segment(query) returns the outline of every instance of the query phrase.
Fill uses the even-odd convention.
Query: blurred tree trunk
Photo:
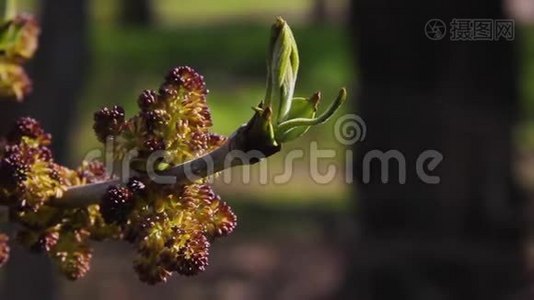
[[[322,24],[326,23],[328,16],[327,5],[327,1],[325,0],[314,0],[312,8],[312,12],[311,16],[312,18],[312,22],[316,24]]]
[[[2,136],[19,116],[30,115],[40,121],[46,130],[53,134],[53,149],[56,160],[64,163],[68,144],[67,139],[71,128],[70,124],[75,111],[77,101],[84,79],[88,60],[87,27],[87,1],[81,0],[76,1],[66,0],[49,0],[41,2],[40,7],[42,14],[41,18],[42,34],[38,51],[36,56],[30,67],[30,72],[34,85],[34,93],[21,104],[3,100],[0,101],[0,132]],[[2,272],[6,272],[4,290],[0,295],[0,299],[32,300],[37,299],[57,299],[55,275],[58,271],[53,268],[49,259],[44,255],[33,255],[13,244],[11,259]]]
[[[405,1],[355,0],[352,9],[353,29],[360,77],[359,114],[365,121],[368,129],[365,141],[356,145],[355,176],[359,182],[357,187],[359,236],[347,285],[343,299],[408,299],[507,299],[520,290],[525,282],[522,250],[523,220],[522,216],[523,200],[514,185],[512,171],[512,130],[517,114],[517,73],[513,41],[451,41],[448,34],[442,40],[434,41],[426,37],[424,32],[426,21],[436,18],[443,20],[449,29],[452,18],[480,18],[503,19],[502,3],[497,0],[478,1],[474,0]],[[381,167],[379,160],[372,161],[370,183],[362,182],[364,155],[375,149],[386,151],[393,149],[400,151],[405,156],[407,179],[405,185],[398,182],[399,167],[394,159],[390,160],[389,183],[380,183]],[[422,151],[434,149],[443,154],[443,160],[435,170],[425,172],[440,176],[440,184],[426,184],[417,176],[416,161]]]
[[[121,6],[120,4],[121,14],[121,22],[123,25],[134,26],[148,26],[152,24],[153,20],[152,4],[150,0],[121,0]]]

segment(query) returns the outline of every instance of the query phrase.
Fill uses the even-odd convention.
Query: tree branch
[[[209,176],[224,170],[235,166],[256,164],[263,159],[272,155],[280,151],[281,147],[273,144],[254,127],[256,114],[250,122],[238,128],[227,140],[223,145],[213,151],[202,156],[171,168],[161,172],[149,172],[144,174],[131,170],[131,174],[135,176],[145,176],[157,183],[164,184],[187,184]],[[84,207],[94,204],[98,204],[109,186],[122,183],[120,179],[114,179],[106,181],[79,186],[74,186],[67,189],[61,198],[54,198],[49,200],[47,204],[52,206],[69,208]],[[126,177],[124,181],[129,180]]]

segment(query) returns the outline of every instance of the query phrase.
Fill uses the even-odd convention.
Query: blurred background
[[[227,135],[251,117],[251,108],[264,96],[265,60],[271,24],[276,16],[283,16],[293,28],[302,59],[296,94],[305,97],[320,89],[326,101],[333,98],[340,86],[348,86],[350,102],[329,124],[313,129],[296,143],[291,143],[267,162],[270,178],[284,171],[284,153],[301,148],[305,157],[295,160],[291,180],[285,184],[263,183],[259,177],[259,166],[253,166],[251,183],[243,183],[237,172],[233,183],[215,182],[217,191],[229,202],[240,219],[236,232],[212,245],[209,269],[193,279],[174,275],[166,285],[148,286],[138,281],[131,264],[133,250],[123,242],[96,243],[91,271],[84,279],[73,283],[61,278],[45,258],[32,256],[15,246],[12,260],[0,272],[0,299],[393,299],[529,299],[529,272],[534,263],[534,251],[529,238],[528,213],[534,190],[534,6],[533,0],[405,2],[362,0],[294,0],[290,1],[216,0],[176,1],[168,0],[19,0],[23,10],[39,15],[43,29],[40,48],[30,70],[34,83],[34,93],[24,104],[0,103],[0,128],[3,132],[19,114],[33,114],[54,136],[54,150],[60,161],[75,167],[88,151],[100,147],[92,132],[93,113],[102,106],[119,104],[131,115],[136,112],[136,97],[144,88],[156,89],[172,66],[189,65],[204,75],[210,93],[208,99],[214,121],[214,132]],[[514,41],[469,42],[433,41],[424,36],[425,23],[435,17],[448,22],[454,18],[515,19]],[[375,164],[371,184],[361,184],[361,159],[372,149],[398,149],[408,157],[407,184],[379,182],[380,166]],[[346,113],[358,113],[366,122],[368,131],[366,140],[349,148],[335,139],[335,120]],[[415,177],[415,156],[426,149],[437,149],[445,159],[436,171],[443,179],[439,185],[423,185]],[[336,166],[334,179],[325,184],[314,181],[310,174],[310,143],[317,142],[320,149],[334,150],[335,155],[318,161],[322,173],[330,166]],[[346,183],[346,169],[354,167],[354,182]],[[397,167],[393,166],[390,178],[396,178]]]

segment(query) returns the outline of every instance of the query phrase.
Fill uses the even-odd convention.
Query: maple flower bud
[[[160,109],[155,109],[157,110],[154,110],[143,112],[142,117],[144,118],[147,131],[152,133],[153,132],[158,129],[165,127],[168,123],[167,123],[170,118],[169,114],[164,110]]]
[[[178,251],[177,260],[173,269],[180,274],[188,276],[196,275],[200,272],[204,271],[208,264],[209,250],[210,245],[207,239],[204,235],[200,234],[196,234],[191,236],[186,242],[184,246]]]
[[[216,237],[224,236],[228,235],[233,232],[237,224],[237,217],[228,204],[220,199],[218,195],[216,197],[210,205],[211,213],[213,217],[213,223],[212,227],[207,229],[212,231],[209,233]]]
[[[93,127],[99,141],[105,143],[108,136],[115,136],[119,135],[124,126],[125,120],[125,113],[123,108],[119,106],[114,106],[110,108],[105,107],[100,110],[94,114],[94,122],[95,122]]]
[[[144,90],[140,95],[138,98],[138,105],[141,110],[144,111],[152,109],[158,101],[157,97],[158,97],[156,92],[152,90]]]
[[[13,143],[20,143],[21,139],[25,136],[30,138],[35,139],[42,145],[49,145],[51,141],[51,135],[45,132],[38,121],[33,118],[29,117],[22,117],[17,120],[15,125],[7,135],[8,142]]]
[[[198,73],[192,68],[188,66],[182,66],[175,68],[171,69],[168,74],[165,78],[165,84],[177,86],[183,86],[186,91],[196,93],[203,94],[207,94],[207,90],[205,84],[203,76]]]
[[[180,197],[183,202],[187,203],[187,207],[193,211],[194,215],[203,226],[206,234],[209,238],[214,238],[228,235],[234,230],[237,224],[237,218],[236,216],[228,204],[221,200],[221,199],[208,184],[192,184],[185,187]]]
[[[161,138],[155,137],[147,137],[143,144],[143,150],[147,151],[147,155],[155,151],[161,150],[165,150],[165,143]]]
[[[115,223],[120,224],[125,222],[134,205],[134,201],[132,192],[128,188],[124,187],[114,186],[110,186],[107,190],[101,201],[100,206],[100,211],[106,223],[110,224]]]
[[[82,230],[77,230],[73,231],[61,231],[57,242],[50,251],[49,255],[54,261],[59,268],[66,277],[71,280],[76,280],[86,275],[90,268],[90,261],[92,257],[92,251],[87,243],[87,240],[89,236],[89,232]]]

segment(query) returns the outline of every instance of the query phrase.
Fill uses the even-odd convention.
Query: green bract
[[[267,65],[267,88],[265,98],[258,107],[254,108],[257,112],[256,116],[262,120],[257,120],[258,128],[263,128],[263,135],[270,137],[272,145],[276,146],[293,140],[305,134],[311,126],[324,123],[330,118],[346,99],[346,91],[343,87],[337,97],[332,103],[327,110],[317,117],[317,110],[321,95],[317,92],[309,98],[294,97],[299,65],[299,57],[297,45],[292,32],[290,28],[282,18],[278,18],[272,28]]]

